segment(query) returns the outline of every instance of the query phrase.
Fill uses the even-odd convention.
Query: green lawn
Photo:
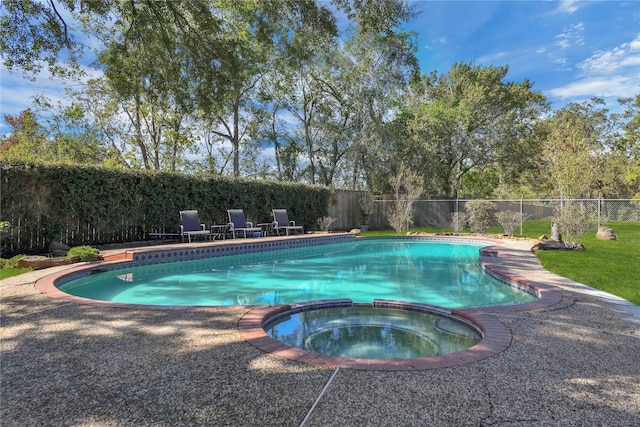
[[[6,267],[8,268],[4,268],[0,269],[0,280],[4,279],[21,274],[31,271],[31,269],[29,268],[22,268]]]
[[[546,269],[560,275],[590,286],[621,297],[640,306],[640,224],[628,222],[614,222],[607,225],[615,230],[618,240],[614,241],[603,241],[595,238],[596,231],[589,233],[581,239],[581,243],[585,246],[586,250],[582,252],[572,251],[536,251],[537,255]]]
[[[581,242],[585,247],[586,251],[537,251],[536,254],[546,269],[552,272],[592,287],[619,296],[640,306],[640,223],[634,222],[612,222],[606,225],[613,228],[618,238],[615,242],[595,239],[596,231],[591,232],[581,238]],[[525,221],[522,235],[531,238],[536,238],[542,235],[549,235],[551,226],[550,220]],[[397,234],[392,230],[367,232],[365,236],[392,236]],[[451,232],[451,229],[419,228],[411,231],[426,232]],[[496,227],[487,231],[488,234],[502,234],[502,228]],[[520,234],[517,228],[516,235]]]

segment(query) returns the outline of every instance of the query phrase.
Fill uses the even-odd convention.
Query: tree
[[[250,143],[249,136],[266,115],[257,114],[262,106],[256,104],[255,89],[266,73],[281,61],[290,64],[313,60],[316,55],[326,55],[326,45],[332,48],[338,32],[336,15],[343,12],[361,27],[362,33],[393,39],[398,24],[412,17],[412,6],[401,0],[373,2],[354,0],[335,0],[331,2],[266,0],[237,2],[204,0],[123,2],[110,0],[16,1],[6,0],[4,6],[1,52],[6,65],[12,71],[21,70],[28,75],[35,75],[46,62],[51,73],[63,73],[67,66],[78,69],[78,61],[88,49],[84,44],[87,39],[97,46],[99,68],[105,72],[110,98],[117,101],[128,120],[132,136],[131,141],[140,159],[128,158],[129,163],[151,169],[166,168],[174,170],[180,167],[185,150],[189,149],[187,124],[202,120],[208,126],[209,142],[223,148],[228,141],[234,176],[240,175],[241,145]],[[321,157],[313,160],[311,182],[316,179],[315,163],[319,162],[321,182],[332,182],[339,169],[338,164],[346,155],[342,138],[350,128],[347,120],[336,128],[338,118],[326,113],[321,124],[332,142],[318,151],[303,129],[308,154]],[[302,140],[289,137],[291,150],[277,150],[292,159]],[[398,58],[399,49],[390,49],[387,58]],[[352,117],[352,112],[343,109],[343,116]],[[256,152],[256,146],[246,153]],[[349,98],[341,93],[342,100]]]
[[[582,103],[572,103],[554,113],[547,123],[548,129],[548,137],[545,143],[544,153],[549,175],[549,180],[559,196],[564,198],[621,197],[626,191],[622,180],[626,166],[625,154],[617,148],[619,139],[618,125],[615,117],[609,114],[602,99],[593,98]]]
[[[482,67],[467,63],[456,63],[447,74],[439,75],[434,71],[412,87],[413,101],[403,116],[411,138],[400,146],[402,155],[412,158],[412,163],[423,172],[427,186],[431,193],[455,197],[461,188],[464,176],[474,170],[486,168],[507,169],[514,175],[528,168],[528,159],[536,159],[537,148],[532,137],[536,120],[547,107],[544,96],[532,90],[532,83],[526,80],[519,83],[505,81],[509,67]]]
[[[80,8],[80,1],[66,0],[58,5],[52,0],[46,2],[34,0],[3,0],[2,6],[7,11],[0,16],[0,50],[4,64],[9,71],[22,70],[25,76],[29,77],[34,76],[46,65],[50,73],[54,75],[68,75],[78,70],[77,61],[82,52],[82,46],[74,36],[73,28],[62,18],[63,9],[73,13]],[[99,10],[102,5],[100,0],[92,0],[87,3]],[[67,56],[67,60],[63,64],[59,59],[59,55],[64,52]]]
[[[366,188],[371,191],[376,191],[379,186],[378,181],[388,182],[388,172],[381,168],[382,163],[392,168],[398,168],[396,161],[389,162],[388,137],[388,123],[405,95],[408,82],[420,75],[415,54],[416,48],[414,40],[415,34],[398,31],[393,32],[373,33],[362,25],[355,28],[352,35],[345,44],[342,61],[337,66],[339,73],[335,80],[342,82],[344,95],[336,98],[339,102],[335,111],[342,113],[340,123],[344,124],[341,138],[348,140],[350,144],[344,155],[346,165],[345,170],[345,184],[350,183],[351,189]]]
[[[110,153],[103,145],[97,131],[88,125],[83,110],[76,104],[52,106],[44,99],[39,99],[37,105],[41,106],[44,104],[51,114],[47,118],[40,122],[36,119],[36,114],[30,110],[22,111],[19,116],[5,116],[5,120],[12,128],[12,132],[8,137],[2,136],[0,140],[0,152],[3,158],[8,159],[42,162],[70,162],[78,164],[103,164],[109,161]]]
[[[10,136],[1,135],[0,152],[5,159],[38,160],[49,159],[52,157],[48,145],[48,141],[45,135],[44,129],[37,121],[35,116],[30,109],[22,111],[18,116],[4,115],[5,122],[11,126],[12,130]]]
[[[623,119],[628,121],[623,126],[624,135],[620,142],[621,148],[626,154],[629,160],[629,164],[624,174],[625,183],[629,186],[634,198],[640,198],[640,93],[633,98],[623,99],[619,100],[620,104],[626,108],[623,114]]]

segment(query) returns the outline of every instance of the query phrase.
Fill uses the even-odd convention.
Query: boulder
[[[49,248],[49,255],[53,257],[65,257],[70,249],[71,248],[67,245],[55,240],[50,243]]]
[[[73,261],[63,257],[52,258],[43,256],[26,256],[18,261],[18,267],[23,268],[30,268],[34,270],[42,269],[56,266],[65,265],[73,263]]]
[[[608,227],[599,227],[596,236],[597,239],[602,240],[617,240],[617,237],[613,229],[612,229]]]
[[[580,244],[571,243],[571,244],[553,240],[541,240],[540,242],[535,244],[531,249],[532,251],[543,250],[570,250],[581,251],[585,250],[584,246]]]
[[[551,240],[554,241],[558,242],[562,242],[562,239],[561,234],[558,227],[556,223],[554,223],[556,222],[552,223],[551,232]]]

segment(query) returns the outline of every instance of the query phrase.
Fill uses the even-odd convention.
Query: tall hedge
[[[310,229],[315,228],[317,219],[327,214],[330,192],[329,188],[292,183],[237,179],[215,176],[196,176],[163,172],[128,171],[82,166],[0,161],[1,173],[0,202],[0,219],[5,225],[2,232],[2,257],[23,253],[45,252],[51,240],[58,240],[71,246],[82,244],[97,244],[145,240],[150,232],[177,232],[179,228],[178,210],[197,209],[203,222],[208,225],[228,223],[226,209],[243,209],[248,219],[258,223],[272,221],[271,208],[288,208],[290,218]]]

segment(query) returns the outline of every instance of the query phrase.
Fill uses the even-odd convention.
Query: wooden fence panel
[[[349,230],[360,227],[362,221],[362,217],[360,205],[360,200],[369,194],[364,191],[338,190],[334,190],[330,197],[330,201],[328,209],[328,216],[336,218],[336,221],[331,225],[331,230]]]

